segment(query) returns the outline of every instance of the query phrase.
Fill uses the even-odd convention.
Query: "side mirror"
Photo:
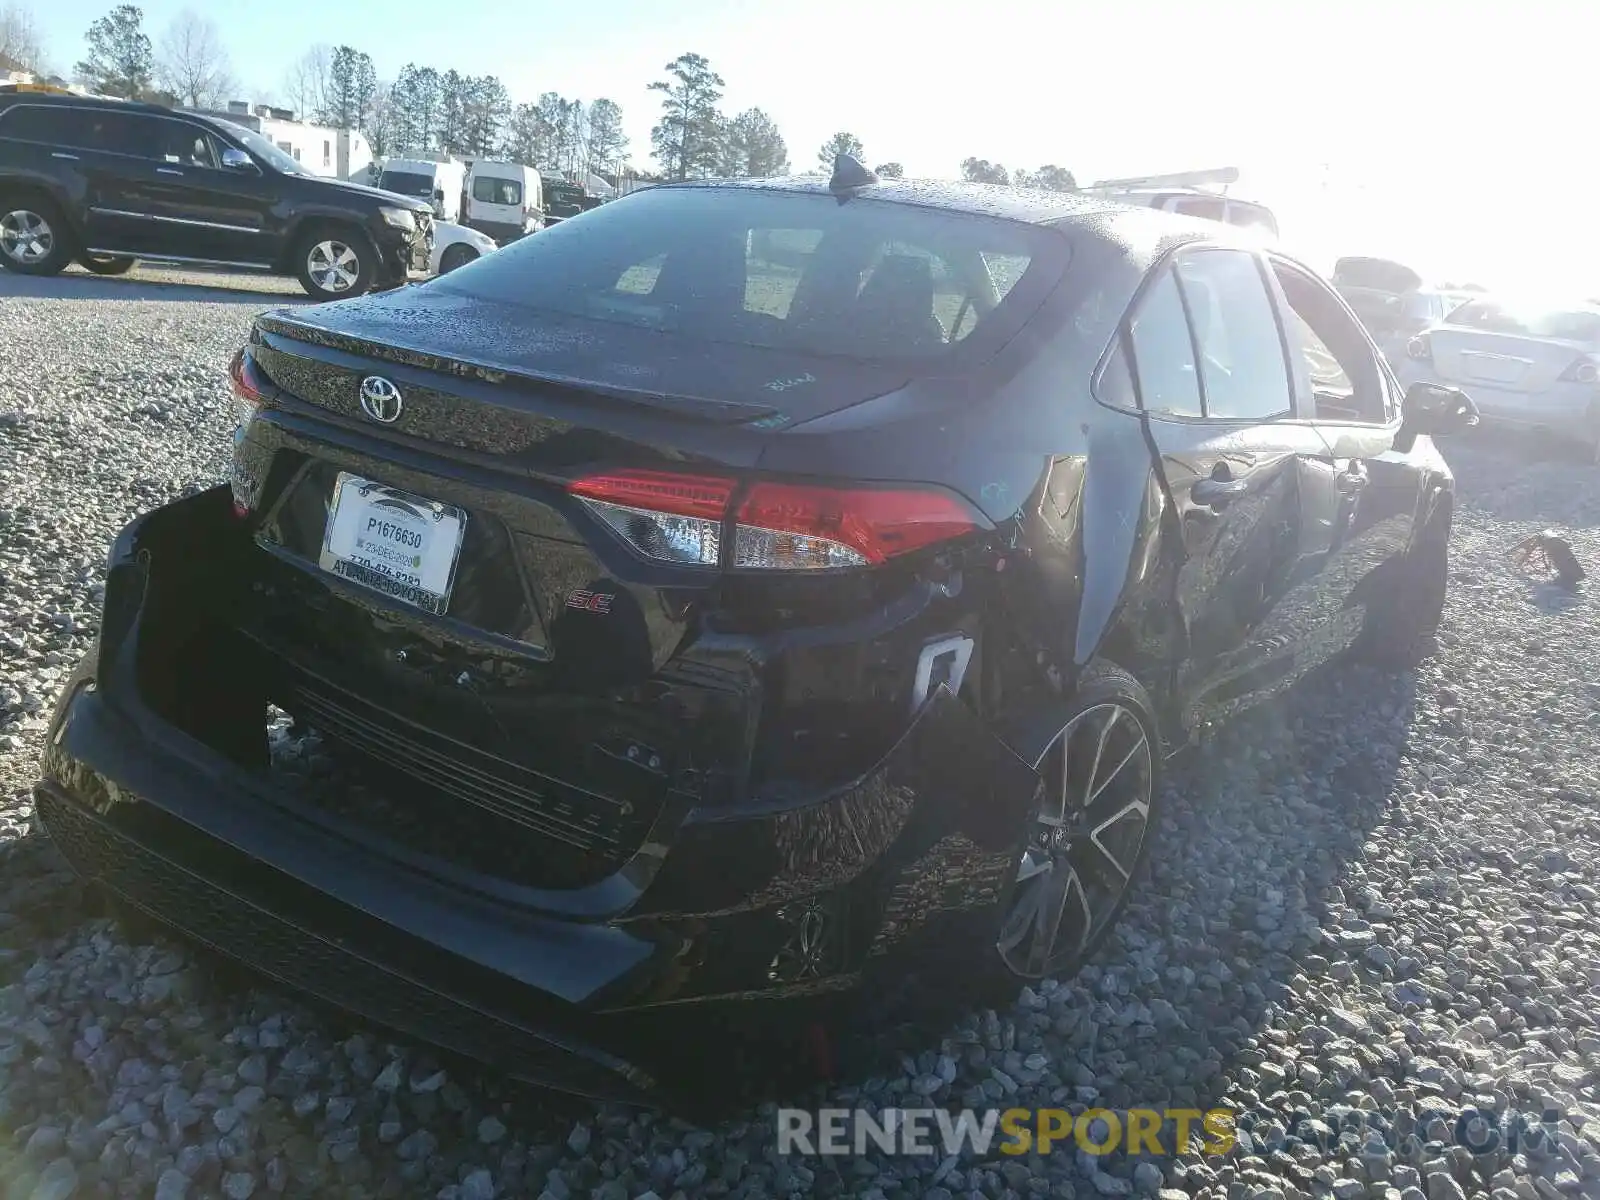
[[[1418,436],[1450,436],[1466,432],[1479,424],[1480,416],[1478,408],[1465,393],[1456,388],[1429,382],[1416,382],[1408,388],[1403,401],[1401,427],[1395,438],[1394,448],[1403,452],[1410,451]]]
[[[221,155],[221,164],[224,169],[236,171],[252,171],[256,169],[254,161],[246,152],[234,147],[223,147]]]

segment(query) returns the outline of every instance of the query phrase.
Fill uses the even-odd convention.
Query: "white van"
[[[437,220],[456,222],[461,218],[461,201],[466,175],[466,164],[457,160],[435,161],[393,158],[384,162],[376,186],[383,190],[406,196],[431,200]]]
[[[502,245],[544,228],[544,202],[541,175],[532,168],[505,161],[475,160],[467,175],[462,223],[491,237]]]
[[[1279,230],[1275,214],[1265,205],[1226,194],[1224,189],[1237,182],[1240,173],[1236,167],[1100,181],[1080,189],[1084,194],[1097,195],[1131,205],[1154,208],[1258,230],[1273,238],[1278,236]],[[1223,192],[1207,190],[1218,185],[1224,188]]]

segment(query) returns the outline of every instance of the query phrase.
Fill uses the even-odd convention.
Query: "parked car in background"
[[[1421,385],[1405,395],[1357,322],[1318,275],[1239,231],[1079,195],[883,180],[842,156],[832,178],[664,185],[640,191],[403,293],[260,315],[232,367],[236,447],[230,483],[145,513],[119,535],[109,559],[99,645],[68,679],[47,733],[36,812],[76,870],[173,926],[312,994],[525,1079],[591,1096],[651,1101],[705,1060],[639,1023],[699,1012],[780,1024],[833,995],[949,994],[969,983],[1069,978],[1108,938],[1159,826],[1162,762],[1200,730],[1350,649],[1391,667],[1423,654],[1443,606],[1454,482],[1431,437],[1470,426],[1472,406],[1455,390]],[[296,720],[323,742],[332,783],[275,764],[267,731]]]
[[[545,226],[545,199],[540,173],[530,167],[507,161],[479,159],[473,162],[467,174],[463,204],[463,223],[506,245]]]
[[[1266,205],[1207,189],[1208,185],[1226,187],[1236,183],[1239,173],[1235,167],[1210,170],[1099,181],[1081,190],[1090,194],[1114,199],[1120,202],[1214,221],[1260,231],[1273,238],[1278,237],[1279,229],[1275,215]]]
[[[1333,284],[1386,353],[1392,356],[1402,353],[1408,341],[1423,330],[1442,321],[1469,296],[1426,284],[1421,275],[1406,265],[1389,259],[1355,256],[1337,259],[1332,278]]]
[[[593,206],[589,201],[593,198],[578,184],[558,179],[546,180],[544,185],[546,202],[546,224],[553,224],[577,215]]]
[[[437,222],[434,227],[434,243],[429,266],[430,273],[436,275],[447,273],[499,248],[494,239],[476,230],[450,222]]]
[[[380,189],[402,195],[428,200],[438,221],[460,221],[463,190],[468,169],[464,163],[447,157],[443,160],[393,158],[385,160],[379,173],[377,185]]]
[[[1547,433],[1579,448],[1587,459],[1600,464],[1600,306],[1587,302],[1567,305],[1481,296],[1454,309],[1446,319],[1411,338],[1399,369],[1404,378],[1467,388],[1479,406],[1485,425]]]
[[[405,282],[410,270],[424,267],[431,253],[433,216],[428,202],[314,175],[259,134],[218,118],[177,113],[160,106],[58,94],[0,93],[0,267],[31,275],[56,275],[75,259],[101,274],[120,274],[141,258],[245,268],[297,276],[308,294],[325,301]]]

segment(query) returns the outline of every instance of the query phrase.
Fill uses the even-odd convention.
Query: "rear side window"
[[[93,125],[86,110],[54,105],[24,105],[13,105],[0,114],[0,138],[79,148],[93,148],[92,133]]]
[[[483,176],[474,177],[472,188],[472,198],[481,203],[513,206],[522,204],[522,185],[518,180]]]
[[[860,197],[844,205],[831,196],[733,188],[670,187],[641,192],[595,209],[580,222],[562,223],[483,259],[468,273],[453,274],[429,285],[503,303],[695,338],[873,361],[931,361],[974,347],[996,348],[1020,329],[1067,268],[1068,244],[1056,231],[972,214],[940,211]]]
[[[1205,412],[1209,418],[1264,419],[1288,413],[1292,396],[1284,350],[1271,297],[1254,256],[1239,251],[1207,250],[1181,254],[1176,263],[1199,353]]]
[[[1187,416],[1203,416],[1194,352],[1183,299],[1172,271],[1164,269],[1142,301],[1130,327],[1139,397],[1143,407],[1151,413]]]
[[[191,128],[180,123],[135,113],[111,111],[97,111],[90,114],[94,127],[91,136],[91,145],[104,151],[137,157],[167,159],[169,148],[173,153],[175,162],[182,145],[180,134],[188,132],[191,140],[195,135]]]

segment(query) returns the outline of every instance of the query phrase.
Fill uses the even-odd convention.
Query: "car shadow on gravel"
[[[1146,876],[1106,949],[1076,979],[1046,982],[995,1009],[977,1008],[956,979],[921,980],[920,994],[930,1003],[912,1020],[862,1033],[846,1054],[847,1074],[832,1086],[790,1095],[787,1101],[809,1109],[868,1100],[879,1105],[997,1107],[1057,1105],[1079,1112],[1092,1107],[1206,1108],[1298,1085],[1265,1058],[1288,1009],[1332,981],[1398,979],[1414,966],[1388,948],[1387,905],[1350,874],[1350,865],[1398,803],[1395,786],[1415,712],[1417,676],[1336,663],[1313,674],[1285,695],[1229,723],[1212,742],[1176,757],[1168,766],[1162,819]],[[1329,905],[1347,895],[1368,914],[1369,922],[1333,919]],[[1301,1086],[1318,1091],[1309,1066]]]

